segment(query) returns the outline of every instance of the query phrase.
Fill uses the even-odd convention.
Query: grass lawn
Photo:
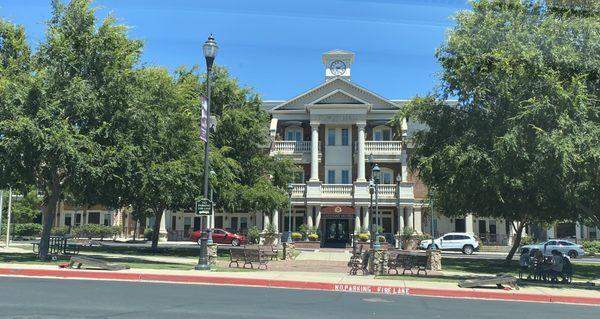
[[[169,262],[153,261],[145,260],[134,256],[123,258],[110,257],[99,254],[95,255],[84,255],[103,260],[112,263],[117,263],[127,265],[133,269],[153,269],[176,270],[191,270],[195,267],[193,264]],[[56,260],[44,262],[38,260],[36,255],[32,253],[0,253],[0,263],[27,264],[50,265],[55,265],[57,266],[62,263],[69,262],[70,256],[59,255]],[[216,266],[210,266],[215,271],[219,271],[223,272],[227,271],[231,271],[235,272],[240,271],[252,271],[251,269],[231,268]]]
[[[470,273],[474,275],[493,274],[503,273],[518,276],[518,261],[512,261],[508,264],[505,260],[471,259],[445,258],[442,262],[442,268],[445,273],[444,275],[413,276],[411,275],[393,275],[377,276],[377,278],[384,279],[416,281],[431,281],[452,282],[456,283],[458,281],[474,277],[472,276],[466,276],[460,273]],[[584,282],[600,280],[600,263],[573,263],[573,268],[574,272],[573,279],[574,283],[570,285],[552,285],[530,281],[520,281],[519,285],[524,286],[548,286],[562,288],[566,288],[573,287],[598,290],[598,287],[590,287]],[[455,276],[452,272],[456,272]]]

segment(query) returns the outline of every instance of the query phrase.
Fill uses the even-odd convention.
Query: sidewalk
[[[350,276],[346,274],[334,273],[266,271],[238,272],[210,272],[163,270],[143,270],[139,269],[114,272],[90,270],[59,269],[55,266],[14,264],[0,264],[0,275],[7,276],[42,277],[73,279],[104,280],[115,280],[193,284],[248,286],[313,290],[335,291],[340,292],[386,294],[457,298],[504,300],[532,302],[564,303],[594,305],[600,306],[600,291],[596,290],[551,288],[547,287],[525,287],[518,290],[505,290],[494,288],[476,288],[472,289],[458,288],[457,283],[379,279],[372,276]]]

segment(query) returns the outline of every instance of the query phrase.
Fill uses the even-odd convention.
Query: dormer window
[[[285,137],[287,141],[294,141],[299,142],[303,141],[303,130],[301,127],[297,126],[291,126],[285,129]]]
[[[384,126],[378,126],[373,129],[373,140],[376,141],[391,141],[392,139],[392,131],[390,127]]]

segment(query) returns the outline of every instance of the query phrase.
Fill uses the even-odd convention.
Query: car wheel
[[[470,255],[472,254],[474,250],[473,246],[469,245],[465,245],[462,250],[463,254]]]
[[[197,244],[200,245],[201,245],[201,238],[198,238],[197,240]]]
[[[240,240],[238,239],[234,239],[231,241],[231,245],[234,246],[239,246],[240,244]]]
[[[577,258],[578,254],[576,251],[573,250],[568,252],[568,256],[571,258]]]

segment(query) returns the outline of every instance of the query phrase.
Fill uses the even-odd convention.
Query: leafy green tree
[[[40,242],[39,259],[46,260],[48,251],[48,242],[57,204],[65,191],[71,192],[78,201],[90,203],[97,190],[91,190],[89,182],[101,178],[104,173],[103,157],[107,149],[114,145],[112,132],[120,128],[113,125],[120,122],[114,120],[126,110],[129,97],[128,89],[133,73],[133,68],[140,56],[141,42],[128,39],[126,27],[115,23],[115,19],[111,15],[98,24],[89,0],[72,0],[66,5],[59,1],[52,1],[53,12],[47,26],[46,39],[39,46],[27,74],[32,78],[24,94],[9,102],[10,116],[2,116],[0,128],[3,139],[0,145],[3,161],[23,184],[35,185],[43,194],[42,208],[44,219],[42,238]]]
[[[41,206],[42,200],[38,194],[37,189],[29,188],[24,193],[20,199],[13,201],[12,214],[14,222],[21,224],[39,222],[41,213]]]
[[[516,238],[507,259],[511,259],[520,243],[522,231],[528,224],[578,219],[587,210],[589,216],[600,210],[598,204],[600,149],[600,112],[599,97],[600,52],[599,15],[590,11],[584,14],[571,10],[558,10],[542,1],[498,0],[481,0],[472,2],[472,10],[459,12],[456,16],[457,25],[448,34],[445,42],[437,52],[436,57],[443,68],[439,91],[429,96],[416,98],[393,120],[396,124],[404,118],[425,124],[428,128],[414,134],[410,165],[430,189],[435,189],[435,207],[448,216],[459,216],[471,213],[515,222]],[[450,97],[459,99],[457,103],[444,103]]]

